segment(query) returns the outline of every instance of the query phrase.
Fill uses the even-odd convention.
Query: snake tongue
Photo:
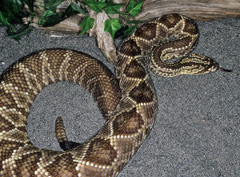
[[[232,70],[226,69],[220,67],[217,69],[220,69],[220,71],[227,72],[232,72]]]

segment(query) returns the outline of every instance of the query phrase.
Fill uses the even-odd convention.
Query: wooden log
[[[238,0],[146,0],[143,5],[143,10],[141,14],[140,14],[136,17],[137,19],[146,20],[161,16],[164,14],[175,13],[179,13],[183,15],[185,15],[193,19],[200,20],[210,20],[229,17],[239,17],[240,15],[240,1]]]

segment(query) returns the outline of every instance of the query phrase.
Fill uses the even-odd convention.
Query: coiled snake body
[[[158,18],[143,25],[130,37],[123,41],[118,50],[118,60],[115,64],[118,81],[107,68],[98,61],[87,55],[72,50],[56,49],[43,50],[25,57],[17,62],[1,75],[0,87],[0,176],[9,177],[77,177],[99,177],[116,176],[136,151],[150,131],[154,122],[157,109],[157,101],[153,84],[147,71],[146,61],[144,57],[151,50],[151,57],[150,66],[155,73],[169,77],[181,74],[199,74],[212,72],[219,68],[217,64],[209,58],[194,54],[175,62],[167,63],[166,60],[185,55],[191,51],[198,37],[198,31],[192,20],[177,14],[171,14]],[[61,146],[65,151],[52,151],[35,147],[29,140],[26,129],[26,122],[30,107],[36,96],[45,86],[51,83],[65,80],[72,81],[81,85],[92,93],[106,121],[101,130],[87,142],[80,144],[68,141],[62,128],[63,124],[61,119],[57,119],[56,133]],[[175,40],[166,41],[171,35]]]

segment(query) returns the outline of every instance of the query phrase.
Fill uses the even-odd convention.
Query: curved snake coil
[[[158,18],[143,25],[130,37],[123,41],[118,50],[118,60],[115,64],[118,81],[107,68],[98,61],[85,54],[70,50],[58,49],[43,50],[25,57],[17,62],[1,75],[0,84],[0,176],[9,177],[103,177],[116,176],[133,155],[151,130],[157,110],[157,101],[153,84],[147,71],[146,61],[144,57],[148,52],[152,50],[150,66],[155,73],[169,77],[181,74],[199,74],[212,72],[219,68],[217,63],[206,57],[194,54],[175,62],[164,62],[167,60],[187,54],[191,51],[198,37],[198,31],[194,23],[186,17],[176,14],[172,14]],[[61,146],[66,151],[52,151],[35,147],[28,138],[26,127],[27,118],[32,103],[39,92],[46,86],[54,82],[68,80],[77,83],[90,91],[97,103],[106,121],[101,130],[87,142],[80,144],[68,141],[65,136],[62,120],[57,118],[56,133]],[[170,36],[173,40],[167,41]]]

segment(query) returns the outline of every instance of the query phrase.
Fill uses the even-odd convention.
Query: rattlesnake
[[[0,164],[0,176],[9,177],[15,176],[20,177],[69,177],[82,176],[99,177],[116,176],[133,155],[151,130],[157,110],[157,100],[153,84],[147,70],[145,55],[151,51],[150,67],[157,74],[169,77],[184,74],[200,74],[212,72],[220,68],[212,59],[199,55],[194,54],[175,62],[166,63],[165,61],[174,57],[180,57],[190,52],[198,39],[198,31],[196,26],[189,18],[176,14],[162,16],[144,24],[131,36],[123,41],[118,49],[118,59],[115,65],[117,79],[102,63],[85,54],[76,51],[63,49],[49,49],[36,52],[23,58],[14,64],[2,74],[0,82]],[[30,107],[36,96],[44,87],[54,82],[67,81],[78,83],[91,92],[101,111],[106,121],[101,130],[89,140],[82,144],[75,143],[67,140],[63,127],[62,119],[56,119],[56,133],[61,147],[66,151],[52,151],[35,147],[30,141],[27,134],[26,123]],[[169,41],[169,37],[174,38]]]

